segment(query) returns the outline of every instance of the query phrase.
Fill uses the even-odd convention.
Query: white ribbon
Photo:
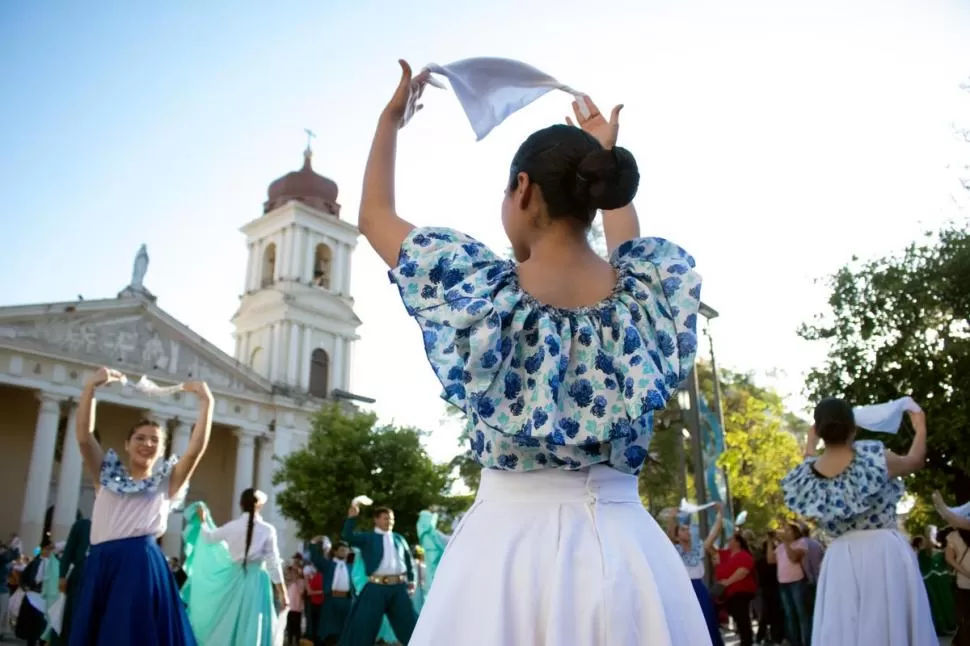
[[[587,119],[591,114],[585,100],[580,100],[584,95],[536,68],[516,60],[491,57],[478,57],[461,60],[447,65],[428,64],[416,78],[420,78],[425,72],[447,77],[479,141],[507,118],[552,90],[561,90],[576,97],[581,115]],[[416,79],[412,84],[412,97],[420,97],[424,83],[442,89],[447,86],[431,76],[420,81]],[[417,110],[409,107],[401,124],[406,123]]]
[[[854,407],[853,412],[856,426],[871,431],[890,434],[898,433],[904,415],[908,412],[919,412],[921,409],[911,397],[907,396],[886,403]]]
[[[710,502],[702,505],[698,505],[689,502],[685,499],[682,498],[679,509],[681,513],[690,514],[698,513],[699,512],[715,506],[717,502]]]
[[[122,375],[120,382],[123,387],[127,387],[147,396],[154,397],[160,397],[176,393],[182,391],[183,387],[181,383],[174,386],[164,387],[160,386],[156,383],[143,375],[136,383],[131,384],[126,376]]]

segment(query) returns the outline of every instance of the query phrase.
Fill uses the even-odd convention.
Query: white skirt
[[[546,470],[518,473],[484,469],[476,501],[460,523],[446,549],[409,646],[709,646],[711,642],[701,610],[684,567],[670,540],[643,507],[638,494],[637,478],[601,465],[581,471]]]
[[[915,554],[906,540],[898,531],[888,529],[849,532],[832,542],[825,554],[817,587],[812,636],[812,646],[859,646],[865,644],[884,646],[937,646],[939,642],[934,627],[928,598]]]

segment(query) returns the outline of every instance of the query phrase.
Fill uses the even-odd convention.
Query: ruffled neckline
[[[104,457],[100,474],[100,485],[104,488],[117,494],[126,495],[134,495],[157,492],[160,484],[169,477],[179,458],[174,455],[156,465],[154,472],[150,477],[139,480],[133,478],[114,449],[108,449]]]
[[[793,511],[806,517],[819,519],[826,522],[847,521],[859,516],[872,513],[874,507],[887,502],[887,491],[895,503],[902,497],[903,485],[899,479],[890,479],[885,461],[883,446],[879,441],[859,441],[854,444],[854,458],[841,473],[831,477],[817,475],[814,468],[817,458],[808,458],[786,475],[782,482],[787,506]]]

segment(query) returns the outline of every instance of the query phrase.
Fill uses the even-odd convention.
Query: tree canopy
[[[416,539],[416,522],[420,510],[439,507],[450,516],[460,511],[465,501],[456,501],[447,495],[452,482],[450,464],[434,464],[421,444],[422,432],[416,429],[376,425],[376,415],[343,411],[337,404],[320,409],[314,418],[307,445],[281,459],[272,482],[285,486],[276,499],[284,516],[295,522],[303,539],[322,534],[338,537],[351,500],[358,495],[368,495],[377,505],[393,508],[396,519],[396,530],[413,543]],[[365,509],[361,515],[362,524],[370,522]]]
[[[901,253],[865,262],[854,259],[829,278],[829,310],[798,331],[803,338],[828,345],[827,360],[808,375],[807,390],[814,401],[826,396],[842,396],[854,405],[883,402],[909,394],[926,410],[928,430],[926,469],[906,479],[908,490],[925,500],[934,488],[942,489],[949,500],[970,501],[970,446],[965,439],[970,418],[970,288],[970,234],[965,224],[947,226],[907,246]],[[913,436],[907,422],[897,435],[862,434],[885,442],[895,452],[907,452]],[[919,513],[910,515],[914,523],[925,523],[930,515]]]

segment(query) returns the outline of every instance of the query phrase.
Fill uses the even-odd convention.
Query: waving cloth
[[[488,57],[466,59],[445,65],[429,64],[422,70],[446,77],[464,110],[479,141],[512,114],[525,107],[552,90],[561,90],[578,98],[583,95],[552,77],[529,65],[512,59]],[[589,117],[587,105],[580,100],[579,105],[584,117]],[[441,89],[444,85],[432,77],[427,83]]]
[[[896,434],[902,422],[903,415],[909,412],[919,412],[921,409],[912,398],[907,396],[886,403],[854,407],[853,410],[856,426],[871,431],[892,434]]]

